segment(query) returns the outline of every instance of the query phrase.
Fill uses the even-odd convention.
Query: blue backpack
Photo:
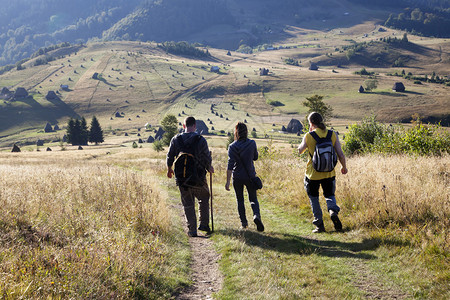
[[[319,137],[316,132],[310,132],[311,136],[316,140],[315,150],[312,156],[312,164],[314,169],[318,172],[331,172],[335,167],[337,163],[338,158],[331,140],[332,135],[332,131],[328,130],[327,136],[324,138]]]

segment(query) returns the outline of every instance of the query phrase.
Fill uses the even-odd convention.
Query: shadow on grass
[[[373,94],[385,96],[398,97],[406,97],[406,95],[402,93],[393,92],[381,91],[377,91],[375,92],[364,92],[367,94]]]
[[[246,244],[259,247],[265,249],[290,254],[308,255],[315,254],[330,257],[347,257],[365,259],[375,259],[376,257],[370,254],[360,252],[367,250],[374,250],[383,244],[388,244],[400,246],[405,244],[396,240],[383,240],[376,238],[365,239],[361,242],[345,242],[326,240],[321,240],[309,238],[288,234],[272,233],[268,234],[247,230],[243,231],[231,229],[215,231],[219,234],[232,237],[243,240]],[[326,233],[320,236],[326,235]]]
[[[423,93],[411,91],[404,91],[403,93],[407,94],[420,95],[425,95]]]
[[[116,87],[118,86],[109,82],[104,78],[103,77],[99,77],[96,79],[106,84],[107,85],[114,87]]]

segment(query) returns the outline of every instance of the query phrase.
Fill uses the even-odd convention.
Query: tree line
[[[73,145],[87,145],[88,142],[97,144],[104,142],[103,131],[97,118],[94,115],[90,124],[90,128],[88,128],[86,120],[83,116],[80,121],[80,119],[75,119],[71,118],[68,122],[66,138],[67,142]]]
[[[412,10],[400,13],[396,16],[391,14],[385,23],[385,26],[405,30],[417,35],[440,37],[450,37],[450,8],[446,10],[442,9],[442,10],[437,9],[433,10],[423,10],[416,8]]]
[[[164,42],[158,45],[161,48],[168,53],[175,54],[173,55],[190,56],[192,57],[203,58],[211,56],[207,48],[204,52],[204,50],[199,49],[193,44],[188,44],[190,43],[183,41],[179,42],[175,42],[172,41],[168,42]]]

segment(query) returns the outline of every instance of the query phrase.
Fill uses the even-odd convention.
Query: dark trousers
[[[324,196],[326,200],[327,206],[328,211],[333,209],[337,214],[340,210],[336,203],[335,194],[336,184],[335,177],[318,180],[311,180],[305,177],[304,182],[304,186],[309,198],[313,213],[314,217],[313,223],[317,225],[321,224],[323,221],[323,216],[319,201],[319,189],[321,185],[322,187]]]
[[[233,185],[235,192],[237,201],[238,211],[242,226],[247,226],[248,222],[246,216],[244,201],[244,186],[247,188],[248,196],[254,216],[260,218],[260,212],[259,203],[257,199],[257,192],[255,188],[253,188],[252,182],[248,179],[249,180],[235,179],[233,177]]]
[[[186,220],[187,225],[189,232],[197,232],[197,221],[195,209],[195,198],[199,199],[198,200],[199,206],[199,219],[200,225],[205,226],[209,226],[209,203],[210,193],[206,179],[202,186],[194,187],[179,187],[182,202],[184,209]]]

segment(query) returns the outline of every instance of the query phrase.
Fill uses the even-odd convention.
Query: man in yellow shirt
[[[312,231],[315,233],[325,232],[322,212],[319,201],[319,189],[321,185],[328,209],[336,231],[342,231],[342,224],[338,216],[340,209],[336,204],[335,193],[336,184],[335,177],[335,168],[328,172],[318,172],[313,166],[313,156],[317,142],[310,132],[315,132],[319,138],[325,138],[328,133],[322,117],[319,113],[313,112],[308,117],[310,131],[304,137],[298,148],[300,155],[307,150],[310,154],[308,159],[304,182],[305,189],[309,197],[314,217],[313,224],[317,227]],[[332,131],[331,139],[334,149],[341,164],[341,174],[347,174],[346,160],[338,137],[334,131]]]

